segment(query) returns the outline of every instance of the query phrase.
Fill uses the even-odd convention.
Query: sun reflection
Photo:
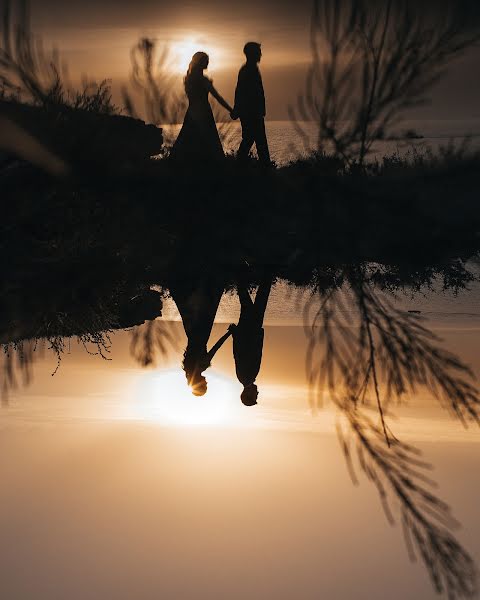
[[[201,397],[193,396],[187,384],[184,372],[180,368],[152,373],[148,373],[140,379],[133,408],[135,417],[144,420],[153,421],[172,426],[190,426],[219,425],[231,422],[236,418],[239,395],[238,384],[232,380],[213,372],[207,373],[208,387],[207,393]]]

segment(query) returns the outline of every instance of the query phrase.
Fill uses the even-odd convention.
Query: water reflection
[[[357,481],[355,462],[376,488],[389,521],[398,512],[409,553],[422,559],[436,588],[454,597],[474,593],[475,571],[473,560],[452,534],[455,523],[448,506],[435,491],[429,465],[416,448],[396,437],[390,416],[404,397],[414,398],[424,388],[464,424],[479,421],[480,400],[471,369],[454,354],[444,349],[440,338],[430,330],[420,314],[400,308],[396,296],[401,290],[417,288],[427,280],[444,276],[444,285],[457,288],[473,278],[467,266],[454,266],[456,277],[451,278],[452,266],[399,275],[399,269],[365,263],[361,265],[322,267],[311,272],[307,300],[301,307],[292,292],[290,303],[301,311],[307,351],[305,361],[311,411],[321,411],[325,400],[337,410],[337,432],[353,482]],[[34,359],[49,350],[58,358],[55,373],[75,337],[84,350],[109,360],[113,331],[128,328],[131,355],[140,367],[155,367],[135,392],[141,398],[132,418],[147,418],[168,425],[227,425],[249,419],[245,413],[238,413],[238,405],[255,406],[258,395],[256,380],[261,372],[264,340],[264,319],[273,282],[290,275],[290,289],[295,290],[294,272],[246,267],[239,271],[226,269],[165,278],[149,285],[118,284],[96,295],[86,312],[70,298],[81,296],[82,289],[69,289],[67,299],[60,299],[56,290],[54,307],[45,297],[44,329],[32,329],[31,315],[6,313],[2,326],[4,392],[16,386],[18,373],[26,384],[32,379]],[[171,350],[180,348],[179,332],[161,316],[167,298],[174,299],[188,340],[181,365],[166,371],[158,371]],[[219,338],[208,348],[220,301],[225,292],[239,303],[239,321],[224,324]],[[223,354],[232,364],[239,383],[208,373],[215,355],[224,344]],[[304,294],[305,285],[295,289]]]
[[[156,422],[169,426],[225,426],[235,421],[234,387],[231,380],[215,373],[209,374],[210,384],[209,392],[201,402],[190,391],[188,387],[184,385],[184,377],[179,369],[166,369],[159,372],[150,372],[147,377],[142,377],[135,392],[139,401],[134,404],[127,417]]]

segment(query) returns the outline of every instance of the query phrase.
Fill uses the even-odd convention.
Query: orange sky
[[[267,98],[267,119],[287,119],[287,108],[303,90],[305,74],[309,59],[309,25],[311,5],[310,0],[275,0],[228,2],[188,0],[166,1],[140,0],[134,3],[126,0],[87,0],[67,3],[56,0],[31,0],[33,29],[42,35],[47,45],[55,44],[59,47],[73,80],[78,80],[82,74],[98,79],[111,78],[115,100],[121,99],[117,91],[127,80],[130,67],[130,49],[141,36],[148,36],[156,39],[161,46],[168,45],[171,50],[171,61],[176,67],[180,82],[189,49],[201,49],[210,53],[210,65],[208,73],[221,93],[232,101],[238,68],[243,62],[242,46],[247,40],[261,41],[263,48],[262,71]],[[433,105],[416,110],[413,118],[462,118],[480,117],[480,85],[472,81],[471,73],[478,69],[479,55],[474,50],[470,55],[453,65],[446,80],[440,83],[433,92]]]

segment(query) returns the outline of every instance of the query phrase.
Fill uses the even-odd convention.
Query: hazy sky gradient
[[[128,77],[130,49],[141,36],[154,37],[161,44],[169,44],[174,53],[186,42],[211,53],[209,74],[222,94],[232,100],[237,72],[243,61],[242,49],[244,42],[251,39],[260,41],[263,45],[264,57],[261,65],[267,97],[267,117],[271,119],[286,118],[287,107],[303,89],[305,73],[309,60],[309,20],[311,8],[310,0],[287,1],[283,0],[230,2],[177,0],[165,2],[149,0],[140,0],[134,3],[126,0],[86,0],[82,2],[59,2],[55,0],[31,0],[32,26],[49,43],[58,44],[73,79],[84,73],[94,78],[111,78],[115,94]],[[467,118],[480,116],[480,84],[475,76],[472,80],[472,73],[478,71],[479,57],[478,49],[474,49],[452,66],[445,80],[436,86],[433,95],[433,105],[416,111],[415,116],[426,118]]]

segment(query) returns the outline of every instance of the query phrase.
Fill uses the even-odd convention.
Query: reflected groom
[[[270,164],[270,158],[268,144],[266,136],[264,118],[266,113],[264,92],[262,80],[258,65],[262,57],[261,44],[254,42],[248,42],[244,47],[244,53],[246,57],[246,63],[240,68],[235,94],[235,104],[231,116],[235,119],[240,117],[242,129],[242,140],[237,154],[238,158],[247,158],[251,148],[255,142],[259,159],[264,164]]]

